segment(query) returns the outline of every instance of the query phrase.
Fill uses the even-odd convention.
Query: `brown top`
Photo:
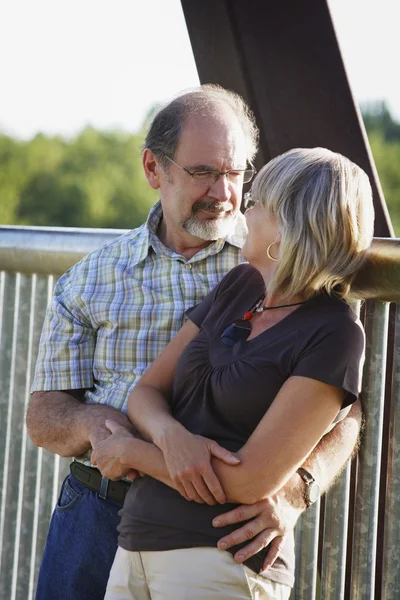
[[[361,363],[364,345],[364,335],[355,315],[348,305],[340,299],[323,295],[314,298],[299,307],[278,323],[249,341],[240,341],[234,346],[225,346],[220,339],[221,334],[232,321],[239,318],[254,305],[264,291],[264,283],[260,273],[249,265],[240,265],[231,271],[203,302],[188,311],[189,318],[201,328],[199,335],[187,346],[178,363],[174,380],[171,402],[172,414],[190,431],[210,438],[232,451],[238,451],[246,442],[271,404],[282,385],[293,374],[312,378],[344,389],[347,393],[344,406],[354,401],[358,395]],[[176,491],[150,477],[144,477],[135,482],[128,493],[121,514],[119,545],[128,550],[165,550],[201,546],[215,547],[219,539],[239,525],[215,529],[211,525],[214,517],[235,507],[231,504],[212,506],[187,501]],[[267,578],[288,585],[294,585],[294,536],[289,536],[281,554],[272,568],[262,574]],[[244,563],[256,572],[260,571],[266,549]],[[230,550],[233,554],[237,547]]]

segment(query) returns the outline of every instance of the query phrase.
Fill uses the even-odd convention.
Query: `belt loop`
[[[101,484],[100,486],[99,497],[103,499],[107,499],[108,489],[109,483],[109,479],[105,477],[102,476]]]

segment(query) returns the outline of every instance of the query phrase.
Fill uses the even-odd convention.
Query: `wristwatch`
[[[301,467],[297,469],[297,472],[304,481],[306,485],[304,492],[304,498],[307,508],[308,508],[318,500],[320,496],[320,486],[315,480],[311,473]]]

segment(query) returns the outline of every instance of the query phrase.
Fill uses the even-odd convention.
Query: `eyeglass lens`
[[[252,178],[254,173],[253,170],[237,171],[220,172],[215,170],[210,170],[208,171],[197,171],[190,173],[194,181],[201,183],[212,180],[217,181],[220,176],[227,176],[230,181],[234,182],[239,181],[242,179],[244,183],[249,183]]]

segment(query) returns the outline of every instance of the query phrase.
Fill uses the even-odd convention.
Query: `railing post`
[[[295,576],[294,597],[297,600],[315,600],[316,596],[317,568],[318,547],[320,508],[320,500],[304,512],[303,512],[296,527],[295,538],[296,560]]]
[[[398,600],[400,596],[400,407],[399,403],[400,397],[400,306],[397,305],[393,368],[392,381],[392,393],[390,411],[386,489],[384,532],[384,547],[381,597],[385,600]]]
[[[351,580],[351,600],[373,600],[375,593],[375,578],[380,469],[384,404],[388,324],[389,304],[374,302],[366,302],[366,311],[365,327],[366,339],[366,357],[363,381],[363,392],[362,396],[364,413],[367,418],[359,455],[359,465],[355,498],[354,515],[352,563]]]
[[[325,600],[344,600],[347,535],[348,529],[350,476],[351,467],[350,462],[341,476],[326,494],[325,499],[324,525],[323,529],[322,552],[321,587],[321,597]]]

